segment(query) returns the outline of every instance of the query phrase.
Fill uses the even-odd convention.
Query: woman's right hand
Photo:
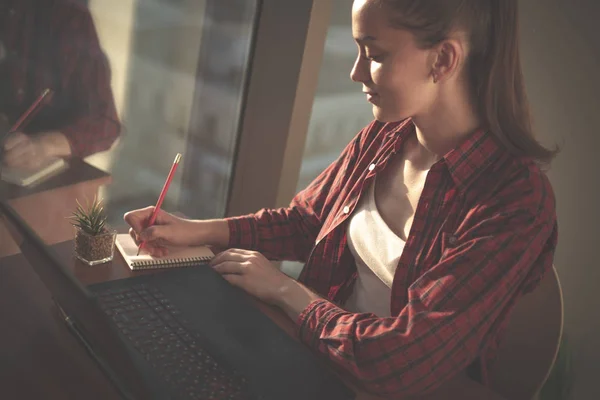
[[[148,228],[148,223],[154,210],[154,206],[148,207],[128,212],[124,215],[124,220],[131,226],[129,233],[138,245],[145,240],[144,250],[153,256],[159,257],[168,255],[168,246],[189,246],[198,244],[198,226],[193,221],[178,217],[160,209],[153,225]]]

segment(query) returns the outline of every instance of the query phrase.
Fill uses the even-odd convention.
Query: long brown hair
[[[549,150],[538,143],[533,134],[529,104],[527,100],[520,60],[518,22],[518,0],[379,0],[382,6],[389,7],[392,25],[412,32],[421,48],[431,48],[446,39],[453,30],[461,30],[467,33],[470,43],[470,51],[466,65],[472,98],[478,108],[479,115],[486,124],[488,129],[515,155],[530,157],[543,164],[549,163],[559,150]]]

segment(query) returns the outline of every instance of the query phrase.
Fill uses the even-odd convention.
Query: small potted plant
[[[114,255],[114,247],[116,236],[116,231],[111,231],[106,223],[107,219],[102,202],[95,197],[94,200],[85,210],[77,200],[77,208],[70,217],[72,225],[76,227],[75,242],[75,254],[78,259],[89,265],[95,265],[105,263],[112,260]]]

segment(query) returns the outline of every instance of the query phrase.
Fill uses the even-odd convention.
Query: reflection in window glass
[[[162,207],[168,210],[179,210],[191,217],[204,218],[223,217],[226,204],[243,93],[246,68],[248,64],[257,5],[256,1],[226,0],[180,0],[176,1],[156,0],[90,0],[89,5],[102,47],[110,62],[115,103],[123,128],[119,143],[111,151],[91,157],[90,162],[109,171],[113,182],[103,190],[113,224],[119,224],[124,211],[155,203],[176,153],[181,152],[184,156]]]
[[[255,0],[0,0],[0,163],[3,176],[16,172],[45,170],[46,166],[69,159],[71,167],[30,189],[0,181],[0,197],[14,199],[13,205],[40,236],[50,244],[72,239],[74,231],[67,218],[76,207],[76,199],[84,204],[99,194],[104,201],[110,224],[116,228],[123,226],[123,212],[155,203],[177,152],[184,155],[162,207],[169,211],[179,211],[196,218],[223,218],[227,199],[250,52],[258,6]],[[36,113],[23,121],[21,117],[32,104],[40,104]],[[0,255],[17,252],[14,243],[11,248],[0,248]],[[110,185],[105,177],[99,179],[99,169],[110,173]],[[35,100],[49,88],[52,92],[40,102]],[[15,132],[4,134],[21,121]],[[0,235],[6,236],[0,224]]]

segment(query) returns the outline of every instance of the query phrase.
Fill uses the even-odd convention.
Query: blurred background
[[[218,218],[236,212],[254,212],[260,207],[284,206],[338,155],[345,145],[372,119],[371,107],[365,102],[360,86],[348,78],[357,52],[350,29],[351,0],[317,0],[313,9],[302,2],[242,0],[70,0],[89,7],[100,43],[110,63],[112,89],[117,111],[123,126],[121,136],[109,150],[86,157],[86,161],[111,175],[112,183],[100,189],[100,196],[105,199],[111,225],[121,226],[123,212],[155,203],[176,153],[183,152],[183,159],[162,208],[180,212],[192,218]],[[555,262],[563,288],[565,311],[565,335],[569,341],[567,368],[557,376],[559,389],[546,393],[544,399],[600,399],[595,369],[600,361],[600,299],[597,295],[600,270],[595,249],[600,239],[600,182],[595,163],[600,145],[600,45],[598,30],[600,3],[596,0],[520,0],[522,60],[538,138],[547,146],[560,145],[563,149],[548,172],[557,196],[560,237]],[[280,268],[296,277],[303,265],[284,261]],[[284,14],[286,6],[299,10]]]

